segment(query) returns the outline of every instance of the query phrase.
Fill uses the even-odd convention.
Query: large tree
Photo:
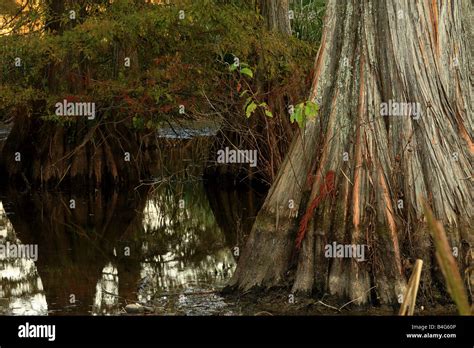
[[[266,21],[267,27],[271,30],[277,31],[286,34],[291,35],[291,29],[289,11],[289,0],[259,0],[259,5],[262,15]]]
[[[459,249],[458,260],[464,269],[473,258],[469,255],[474,241],[472,221],[474,215],[472,178],[473,130],[472,65],[469,60],[471,30],[468,16],[472,11],[472,3],[468,1],[412,1],[330,0],[327,6],[323,39],[315,62],[315,77],[309,99],[320,104],[319,117],[307,121],[303,132],[295,138],[255,222],[230,285],[245,290],[258,287],[291,286],[294,292],[327,291],[341,298],[357,299],[357,304],[373,300],[383,303],[394,303],[403,292],[413,259],[422,258],[425,264],[421,287],[427,294],[433,293],[438,275],[432,260],[432,248],[423,213],[422,201],[426,200],[440,220],[445,224],[451,245]],[[325,245],[333,243],[365,245],[367,262],[358,262],[352,258],[325,258]],[[399,117],[394,106],[413,106]],[[392,116],[384,114],[384,108],[390,108]]]

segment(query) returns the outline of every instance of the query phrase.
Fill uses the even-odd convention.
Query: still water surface
[[[0,193],[0,244],[37,246],[38,258],[0,255],[0,315],[125,315],[125,305],[137,303],[146,306],[150,314],[173,315],[239,314],[239,310],[223,299],[218,292],[230,278],[236,266],[236,247],[242,247],[264,195],[249,188],[226,190],[202,178],[210,142],[205,135],[192,138],[175,136],[165,137],[154,179],[132,189],[108,193],[72,188],[68,191],[46,191],[22,192],[9,186]],[[71,199],[76,204],[71,209]]]

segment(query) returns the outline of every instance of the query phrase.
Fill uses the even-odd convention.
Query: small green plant
[[[143,130],[145,127],[145,122],[144,118],[139,116],[140,115],[137,115],[132,118],[132,124],[134,129],[139,130]]]
[[[259,103],[254,100],[253,97],[249,97],[246,102],[244,108],[246,116],[248,119],[259,107],[263,109],[264,112],[267,117],[273,117],[273,115],[269,108],[269,107],[266,102],[261,102]]]
[[[319,105],[312,101],[308,101],[297,104],[292,112],[290,112],[290,119],[291,123],[297,122],[300,128],[303,129],[305,125],[307,120],[314,118],[317,116],[319,109]]]
[[[244,105],[244,109],[246,117],[248,118],[259,108],[263,108],[264,114],[268,117],[273,117],[273,114],[270,109],[267,103],[258,101],[258,100],[255,94],[251,89],[249,84],[247,84],[248,88],[241,93],[240,97],[248,96]],[[244,63],[239,63],[238,60],[228,67],[231,72],[238,70],[241,75],[245,75],[248,79],[253,79],[254,75],[253,71],[248,64]],[[238,86],[241,86],[240,82]]]
[[[237,58],[231,66],[230,64],[229,69],[231,72],[239,70],[240,74],[245,75],[250,78],[253,78],[253,72],[248,64],[244,63],[240,63]]]

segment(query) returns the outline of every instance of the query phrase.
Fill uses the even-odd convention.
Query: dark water
[[[211,163],[209,152],[212,141],[212,132],[206,127],[200,131],[181,129],[174,125],[160,134],[162,140],[153,170],[155,176],[137,186],[115,192],[89,191],[80,187],[71,187],[63,191],[22,191],[10,185],[0,185],[0,247],[8,245],[31,247],[29,255],[24,249],[22,255],[5,255],[0,248],[0,315],[227,315],[310,314],[389,315],[396,314],[396,309],[391,308],[338,312],[321,305],[315,298],[295,305],[288,303],[288,294],[282,292],[267,300],[258,297],[247,299],[220,296],[220,291],[231,277],[256,215],[265,197],[265,189],[245,185],[224,187],[213,179],[204,179],[204,168]],[[439,313],[431,312],[425,314],[453,314],[456,310],[444,309]],[[0,134],[4,140],[8,132],[0,127]],[[73,199],[76,206],[70,207]]]
[[[154,181],[126,190],[106,194],[99,191],[88,192],[80,188],[72,188],[66,192],[20,192],[10,186],[0,194],[0,244],[32,246],[30,255],[0,255],[0,315],[113,315],[124,314],[126,305],[138,303],[149,313],[171,315],[239,314],[239,310],[220,296],[218,292],[230,278],[236,266],[236,248],[241,248],[264,196],[251,188],[224,189],[209,181],[205,182],[202,175],[210,140],[204,137],[185,140],[178,136],[175,140],[166,139],[161,152],[163,158],[157,166],[157,174]],[[37,259],[33,254],[37,245]],[[71,209],[71,199],[76,204]]]

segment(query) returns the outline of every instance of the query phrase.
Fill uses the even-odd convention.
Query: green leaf
[[[235,71],[238,67],[239,66],[235,64],[231,64],[233,65],[230,65],[229,69],[231,72]]]
[[[304,127],[305,117],[302,111],[302,109],[300,109],[296,116],[296,120],[300,128],[302,128]]]
[[[246,117],[249,118],[256,109],[257,108],[257,104],[256,103],[252,101],[246,108]]]
[[[245,111],[247,107],[252,100],[252,97],[248,97],[245,102],[244,104],[244,108],[243,108]]]
[[[273,115],[272,112],[270,110],[266,109],[265,111],[265,115],[268,117],[271,117],[272,119]]]
[[[240,70],[240,73],[245,75],[251,78],[253,78],[253,73],[251,69],[249,68],[244,68]]]
[[[300,103],[296,105],[296,109],[298,109],[302,110],[305,104],[303,101],[302,103]]]
[[[319,105],[313,102],[309,101],[306,103],[305,110],[305,116],[309,118],[311,118],[316,117],[319,110]]]
[[[292,116],[292,123],[296,121],[298,124],[301,129],[302,127],[303,129],[305,120],[304,109],[304,103],[301,103],[297,105],[294,112]]]
[[[295,112],[294,112],[290,114],[290,122],[293,123],[294,123],[296,119],[295,116]]]
[[[132,118],[133,126],[136,129],[143,129],[144,127],[144,119],[142,117],[136,116]]]
[[[291,123],[297,122],[300,128],[304,128],[307,119],[309,118],[313,118],[317,116],[319,109],[319,105],[311,101],[306,101],[308,102],[299,103],[295,108],[293,114],[290,115],[290,119]]]

